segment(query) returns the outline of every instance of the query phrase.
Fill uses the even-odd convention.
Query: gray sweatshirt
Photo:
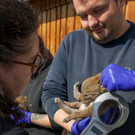
[[[77,82],[79,81],[81,83],[87,78],[92,76],[100,72],[102,72],[105,67],[111,63],[117,64],[118,65],[124,68],[129,68],[133,70],[135,70],[135,24],[134,24],[130,22],[131,24],[130,28],[119,38],[108,43],[104,44],[99,44],[94,41],[93,38],[88,35],[83,29],[75,31],[72,32],[65,37],[61,43],[56,53],[45,83],[44,83],[43,87],[42,96],[42,105],[44,109],[48,114],[52,120],[53,122],[53,117],[55,113],[59,108],[54,102],[54,98],[57,97],[62,98],[60,99],[72,102],[70,101],[75,101],[74,97],[73,96],[73,85]],[[121,127],[113,131],[110,135],[125,135],[129,134],[131,135],[135,135],[135,91],[131,92],[127,92],[117,91],[117,93],[124,97],[129,104],[130,110],[130,114],[126,123]]]

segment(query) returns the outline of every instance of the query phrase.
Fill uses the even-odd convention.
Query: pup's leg
[[[63,103],[60,99],[61,98],[55,98],[55,103],[57,103],[59,107],[63,109],[67,114],[71,114],[75,111],[77,111],[77,109],[70,108],[70,107]]]
[[[73,119],[82,118],[84,118],[92,116],[93,108],[93,102],[88,105],[90,106],[86,106],[88,107],[83,110],[77,110],[75,113],[75,111],[70,115],[63,120],[63,122],[67,123],[68,122]]]
[[[82,103],[78,101],[74,102],[70,102],[64,101],[64,104],[70,107],[77,109],[79,109],[82,104]]]
[[[75,82],[74,89],[74,98],[76,98],[78,100],[81,94],[78,89],[79,85],[79,82],[77,82],[76,84]]]

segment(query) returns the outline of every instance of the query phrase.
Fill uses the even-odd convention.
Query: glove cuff
[[[30,118],[32,113],[33,112],[27,112],[27,114],[25,114],[25,120],[24,120],[27,124],[31,124]]]
[[[135,89],[135,71],[131,70],[129,70],[130,72],[131,77],[130,77],[132,81],[131,86],[131,90],[134,91]]]
[[[77,125],[78,125],[77,122],[74,122],[71,128],[71,132],[75,135],[78,135],[82,132],[80,131],[79,133],[78,128],[80,130]]]

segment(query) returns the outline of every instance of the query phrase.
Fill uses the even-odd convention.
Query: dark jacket
[[[45,114],[46,112],[42,109],[41,98],[42,89],[43,83],[45,80],[49,70],[51,64],[50,63],[50,59],[45,59],[47,60],[44,60],[39,70],[37,75],[31,78],[31,79],[24,89],[22,93],[22,96],[27,96],[28,102],[28,107],[29,111],[33,113],[37,113],[41,114],[41,113]],[[60,135],[61,133],[61,129],[57,130],[54,130],[45,128],[32,124],[25,126],[25,130],[31,135]]]
[[[49,70],[50,66],[50,61],[51,60],[48,59],[44,60],[39,70],[37,75],[31,78],[29,82],[25,87],[23,90],[22,94],[20,95],[25,96],[27,96],[28,108],[30,112],[37,113],[45,113],[45,112],[42,108],[41,99],[42,87],[43,83],[45,80]]]

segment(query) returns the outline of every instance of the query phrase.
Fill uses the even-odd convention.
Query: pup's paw
[[[71,119],[68,117],[67,117],[63,119],[63,123],[68,123]]]
[[[70,104],[70,102],[65,101],[63,102],[64,104],[69,106]]]
[[[79,86],[79,82],[77,82],[74,84],[74,88],[78,88]]]
[[[54,99],[55,103],[59,104],[61,102],[60,98],[56,98]]]

